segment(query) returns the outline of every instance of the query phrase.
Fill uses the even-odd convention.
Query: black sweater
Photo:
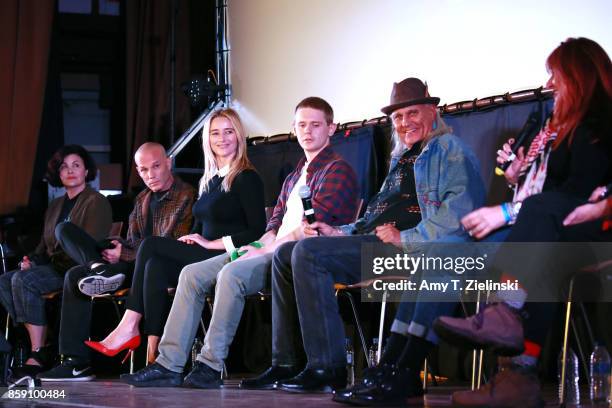
[[[203,193],[195,203],[192,210],[195,219],[195,223],[192,232],[201,234],[207,240],[215,240],[225,236],[231,236],[233,243],[237,248],[258,239],[264,231],[266,220],[264,206],[264,188],[262,180],[254,170],[245,170],[234,179],[229,192],[223,192],[221,185],[224,178],[217,176],[210,180],[208,192]]]
[[[595,188],[607,184],[611,178],[612,156],[610,145],[610,140],[612,136],[605,131],[606,127],[592,120],[584,122],[577,127],[574,133],[571,144],[568,144],[569,138],[568,136],[557,148],[553,150],[549,158],[546,178],[543,191],[559,191],[586,200]]]

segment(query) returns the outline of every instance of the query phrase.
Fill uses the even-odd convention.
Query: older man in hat
[[[346,385],[345,335],[334,291],[334,282],[350,284],[360,281],[362,243],[377,243],[409,247],[410,243],[437,240],[447,236],[464,236],[459,219],[484,202],[484,188],[474,155],[451,131],[441,119],[436,108],[439,98],[429,96],[426,84],[416,78],[408,78],[393,85],[390,104],[381,110],[392,119],[394,144],[389,173],[380,190],[369,202],[364,216],[355,223],[334,228],[320,221],[304,226],[306,236],[317,237],[283,245],[276,250],[273,261],[272,294],[273,349],[271,367],[258,377],[241,381],[241,387],[252,389],[279,389],[291,392],[330,392]],[[428,343],[423,330],[408,331],[409,323],[395,325],[404,343],[421,335],[415,342]],[[403,370],[401,377],[410,382],[402,384],[403,392],[411,395],[421,391],[409,384],[418,384],[418,369]],[[305,368],[300,365],[299,356],[302,343],[307,359]],[[428,348],[424,346],[425,351],[416,357],[420,365]]]

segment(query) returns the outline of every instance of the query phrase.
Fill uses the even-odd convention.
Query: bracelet
[[[502,202],[501,207],[506,225],[507,224],[512,220],[510,219],[512,219],[508,211],[508,203],[503,203]]]

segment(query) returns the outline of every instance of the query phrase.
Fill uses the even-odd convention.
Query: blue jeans
[[[428,301],[426,292],[423,295],[419,294],[416,301],[402,301],[399,306],[391,328],[392,332],[404,335],[412,335],[424,338],[434,344],[438,344],[438,337],[431,328],[434,321],[437,317],[453,314],[457,306],[457,301],[450,300],[442,302],[437,300],[433,301]],[[481,242],[494,243],[499,243],[504,242],[511,229],[507,227],[496,231],[485,238]],[[434,243],[461,243],[467,241],[463,238],[454,236],[449,236],[436,241]],[[436,277],[440,280],[448,282],[456,276],[448,274]]]

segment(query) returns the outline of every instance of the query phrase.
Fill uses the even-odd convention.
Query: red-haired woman
[[[546,60],[551,76],[547,86],[554,90],[554,106],[552,118],[538,136],[526,155],[520,154],[510,173],[521,174],[530,155],[534,158],[524,175],[523,185],[517,190],[522,207],[505,242],[575,242],[608,241],[612,239],[610,232],[603,231],[598,217],[585,218],[581,224],[571,226],[567,216],[577,207],[595,198],[590,193],[598,186],[609,184],[612,174],[612,134],[612,64],[605,50],[594,41],[584,38],[570,38],[557,47]],[[497,374],[489,384],[478,390],[457,392],[453,396],[454,406],[540,406],[541,398],[535,367],[558,304],[549,302],[562,299],[558,294],[576,268],[567,265],[576,263],[584,254],[575,243],[569,254],[559,250],[550,252],[550,246],[542,246],[537,253],[509,260],[507,246],[503,245],[494,262],[496,268],[519,280],[521,289],[496,292],[500,301],[484,309],[481,313],[466,319],[443,317],[437,320],[435,328],[439,335],[447,340],[478,348],[487,347],[509,354],[521,354],[512,359],[512,367]],[[526,321],[522,321],[517,312],[525,308]],[[478,237],[482,230],[470,229]]]
[[[524,200],[533,195],[546,191],[562,192],[586,200],[595,188],[608,183],[610,143],[612,79],[610,60],[605,51],[594,41],[584,38],[570,38],[551,53],[546,64],[551,75],[546,86],[554,91],[554,106],[552,116],[534,139],[527,151],[522,147],[518,149],[516,157],[505,172],[506,180],[514,187],[515,193],[512,202],[481,208],[467,215],[462,221],[466,230],[476,239],[483,239],[496,230],[514,223]],[[511,154],[512,138],[498,153],[497,163],[506,162]]]

